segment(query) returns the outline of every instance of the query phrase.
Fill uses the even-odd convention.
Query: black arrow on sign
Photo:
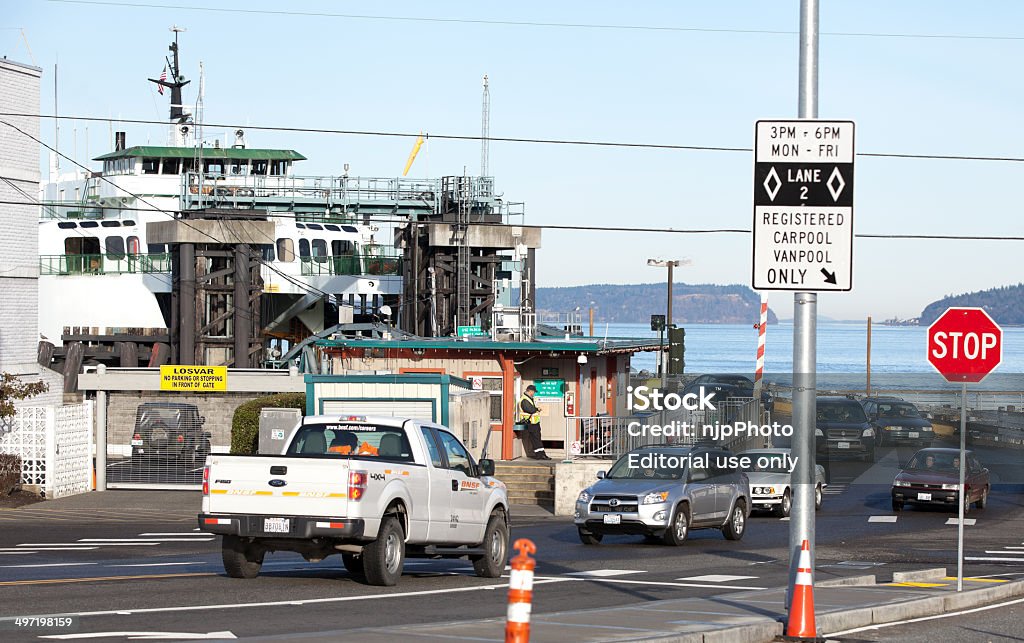
[[[822,267],[821,272],[825,278],[825,282],[831,284],[837,284],[836,276],[835,273],[830,272],[823,268]]]

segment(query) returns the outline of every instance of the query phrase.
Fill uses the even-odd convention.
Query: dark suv
[[[898,397],[867,397],[860,401],[876,432],[877,446],[892,445],[898,443],[907,443],[929,447],[934,437],[932,425],[919,411],[914,405]]]
[[[699,389],[704,386],[705,394],[711,393],[713,402],[725,400],[731,398],[741,397],[752,398],[754,394],[754,382],[746,376],[733,374],[706,374],[698,377],[687,385],[680,394],[684,395],[691,393],[699,395]],[[772,412],[774,407],[774,399],[771,393],[763,388],[760,397],[765,411]]]
[[[200,416],[196,405],[183,403],[146,402],[137,407],[135,426],[131,441],[132,450],[131,463],[133,468],[139,468],[145,462],[170,462],[192,468],[202,467],[211,450],[210,433],[201,430],[206,418]]]
[[[873,461],[876,443],[875,431],[860,403],[850,398],[826,396],[817,398],[816,433],[816,447],[819,454],[828,456],[839,455],[855,455],[866,461]]]

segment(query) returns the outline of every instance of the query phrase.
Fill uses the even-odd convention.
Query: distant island
[[[920,324],[927,326],[934,322],[941,313],[950,307],[982,307],[998,324],[1015,325],[1024,325],[1024,282],[1013,285],[998,287],[987,290],[964,294],[947,296],[926,306],[920,316]]]
[[[641,284],[601,284],[566,287],[538,287],[537,292],[537,309],[539,313],[564,313],[579,308],[584,314],[584,323],[589,308],[594,307],[596,321],[615,323],[649,323],[651,314],[664,314],[666,301],[666,283]],[[676,324],[695,323],[759,323],[760,296],[748,287],[739,285],[692,284],[674,283],[673,288],[673,316]],[[778,323],[775,313],[769,308],[768,323]]]

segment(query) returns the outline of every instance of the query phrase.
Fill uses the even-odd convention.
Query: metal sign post
[[[961,398],[961,407],[959,469],[959,488],[960,499],[958,512],[957,575],[957,592],[963,591],[963,557],[964,535],[965,503],[964,497],[965,489],[966,451],[966,418],[967,384],[965,380],[962,385]]]

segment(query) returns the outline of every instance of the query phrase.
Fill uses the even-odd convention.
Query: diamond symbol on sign
[[[845,186],[845,182],[837,166],[835,167],[829,179],[826,184],[835,201],[839,200],[838,198]]]
[[[782,186],[782,183],[773,165],[770,170],[763,184],[767,192],[769,199],[773,201]]]

